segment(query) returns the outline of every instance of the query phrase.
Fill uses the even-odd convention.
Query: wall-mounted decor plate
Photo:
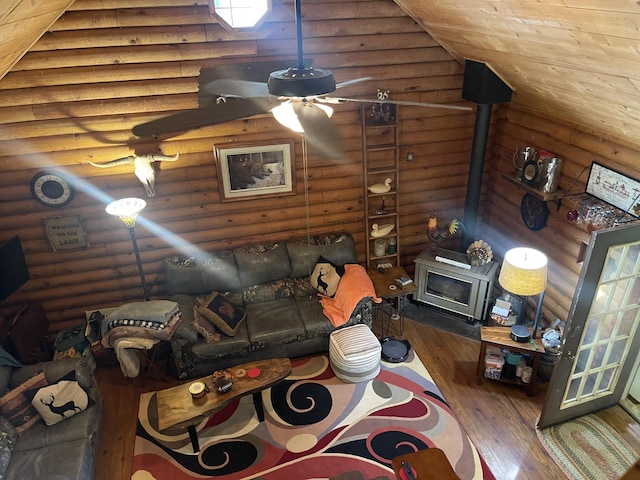
[[[523,196],[521,203],[521,214],[524,224],[530,229],[534,231],[540,230],[546,226],[547,221],[550,212],[546,202],[528,193]]]
[[[51,207],[61,207],[67,205],[73,198],[75,192],[67,180],[57,173],[47,172],[43,171],[35,175],[31,181],[31,193],[36,200],[44,205]]]

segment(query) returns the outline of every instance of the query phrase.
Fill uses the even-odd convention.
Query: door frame
[[[583,331],[604,270],[604,263],[611,247],[640,242],[640,223],[635,222],[631,225],[614,227],[593,232],[589,244],[566,324],[560,358],[556,364],[551,377],[542,411],[537,424],[538,428],[543,428],[580,416],[618,404],[626,390],[632,373],[636,364],[637,356],[623,359],[613,392],[609,395],[560,410],[560,405],[570,377],[578,346],[582,339]],[[633,334],[629,351],[639,352],[640,348],[640,328],[636,328]]]

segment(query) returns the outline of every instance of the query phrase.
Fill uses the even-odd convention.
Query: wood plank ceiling
[[[487,63],[514,91],[513,102],[554,117],[582,125],[587,131],[634,146],[640,146],[640,5],[632,0],[470,0],[393,0],[400,6],[460,62],[470,59]],[[70,0],[12,0],[0,6],[0,79],[4,76],[48,28],[74,2]]]

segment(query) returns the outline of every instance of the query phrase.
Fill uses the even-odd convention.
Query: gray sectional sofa
[[[228,368],[249,361],[280,357],[296,357],[328,351],[329,335],[336,328],[324,314],[317,293],[309,284],[309,276],[320,256],[339,266],[357,261],[354,239],[351,235],[338,233],[311,237],[308,243],[306,238],[252,245],[223,251],[211,252],[196,258],[174,256],[165,260],[167,290],[171,299],[179,304],[183,318],[171,340],[172,362],[179,378],[190,378],[207,375],[218,369]],[[246,311],[246,316],[234,336],[221,335],[220,340],[209,344],[193,327],[193,307],[196,296],[205,296],[215,291],[221,293],[231,304]],[[359,302],[345,326],[363,322],[371,327],[373,317],[373,303],[371,297],[364,297]]]
[[[8,391],[17,387],[39,372],[43,370],[47,383],[55,382],[69,372],[74,371],[77,382],[84,388],[95,403],[83,411],[48,427],[41,418],[16,438],[15,431],[5,418],[0,419],[0,445],[1,459],[9,464],[1,466],[6,469],[4,476],[0,475],[5,480],[43,479],[54,480],[85,480],[93,478],[94,465],[102,416],[102,398],[87,357],[39,363],[22,367],[0,366],[0,394],[4,395]]]

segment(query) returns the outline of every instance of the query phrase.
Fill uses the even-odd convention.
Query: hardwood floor
[[[567,478],[547,454],[537,438],[535,424],[545,398],[546,382],[539,381],[536,395],[529,397],[521,388],[490,381],[477,386],[475,374],[480,345],[478,341],[436,329],[406,318],[403,337],[408,339],[487,464],[498,480],[517,480],[562,479]],[[152,391],[172,384],[159,380],[148,379],[143,389],[140,378],[124,379],[118,365],[98,367],[96,373],[104,399],[104,415],[95,474],[95,480],[129,479],[134,442],[139,394],[144,391]],[[620,406],[598,413],[611,426],[640,451],[640,426]]]

